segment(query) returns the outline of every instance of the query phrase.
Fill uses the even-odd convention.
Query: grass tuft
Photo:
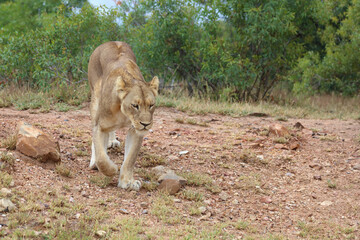
[[[7,149],[8,150],[15,150],[16,148],[17,138],[18,140],[17,134],[12,134],[10,135],[1,142],[1,146]]]
[[[162,165],[166,163],[166,161],[164,157],[158,155],[148,154],[144,154],[141,158],[141,160],[137,163],[142,167],[154,167],[160,165]]]
[[[60,175],[66,177],[71,178],[73,175],[70,169],[63,164],[62,163],[57,165],[56,164],[55,171]]]
[[[203,200],[203,194],[198,192],[186,189],[185,189],[179,193],[178,196],[179,196],[184,199],[191,201],[199,202]]]
[[[189,172],[183,172],[178,174],[178,175],[184,177],[186,180],[187,178],[187,184],[190,185],[197,186],[201,186],[205,185],[210,184],[213,182],[213,179],[209,176],[205,174],[200,174]]]
[[[91,176],[90,178],[90,182],[96,185],[101,188],[106,188],[112,181],[112,177],[110,177],[99,175],[94,175],[96,176]]]

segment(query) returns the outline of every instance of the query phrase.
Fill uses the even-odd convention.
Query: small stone
[[[73,203],[74,202],[74,198],[72,197],[70,197],[69,200],[69,202]]]
[[[146,209],[145,208],[142,212],[142,214],[148,214],[148,210]]]
[[[164,179],[162,181],[158,187],[159,190],[162,190],[167,192],[171,195],[173,195],[179,191],[182,185],[181,184],[179,180],[173,179]]]
[[[294,126],[294,128],[300,129],[301,130],[305,128],[300,122],[296,122]]]
[[[77,213],[75,216],[76,219],[79,219],[81,215],[80,213]]]
[[[289,146],[290,150],[295,150],[299,148],[300,146],[301,145],[297,142],[292,142],[292,144],[291,142]]]
[[[312,177],[316,180],[322,180],[322,177],[319,175],[315,175]]]
[[[183,151],[181,151],[180,150],[179,155],[185,155],[189,153],[189,151],[185,151],[187,150]]]
[[[170,179],[174,180],[179,181],[179,182],[182,186],[186,184],[187,182],[188,181],[184,178],[175,174],[172,170],[171,172],[168,172],[162,175],[158,178],[158,182],[160,183],[164,180]]]
[[[295,174],[293,174],[289,172],[288,171],[285,175],[289,177],[291,177]]]
[[[287,128],[284,126],[280,124],[273,124],[269,126],[269,132],[279,137],[289,136],[290,134]]]
[[[99,237],[105,237],[106,236],[106,232],[102,230],[97,230],[99,231],[96,231],[95,235]]]
[[[325,206],[329,206],[333,204],[333,202],[329,201],[324,201],[320,203],[320,205]]]
[[[232,202],[232,204],[236,205],[240,203],[239,202],[237,199],[234,199]]]
[[[86,191],[81,191],[81,195],[84,197],[89,197],[89,193],[88,195]]]
[[[267,204],[272,203],[272,199],[269,197],[262,197],[260,200],[260,202],[265,203]]]
[[[6,188],[2,188],[0,191],[1,194],[6,197],[11,195],[11,190],[10,190]]]
[[[207,208],[203,206],[202,206],[198,208],[202,215],[203,214],[206,212]]]
[[[0,212],[11,212],[11,211],[16,209],[16,207],[9,199],[5,198],[1,199],[0,200]]]
[[[352,168],[355,170],[360,170],[360,164],[356,164],[358,165],[354,165]]]
[[[123,208],[122,207],[119,211],[120,213],[125,214],[129,214],[129,211]]]
[[[158,166],[152,168],[153,173],[154,172],[158,175],[160,175],[165,174],[169,172],[173,172],[172,170],[162,165],[158,165]]]
[[[229,196],[226,192],[222,191],[219,195],[220,199],[224,201],[226,201],[229,197]]]
[[[286,145],[282,144],[276,144],[273,146],[277,149],[288,149],[288,147]]]
[[[176,198],[175,198],[172,200],[176,203],[181,203],[181,200]]]
[[[323,167],[323,166],[316,162],[313,162],[308,165],[310,166],[308,167],[313,168],[317,170],[321,170]]]
[[[147,208],[148,207],[148,203],[144,202],[141,202],[140,205],[142,208]]]
[[[14,181],[12,180],[9,185],[10,187],[14,187],[15,185]]]

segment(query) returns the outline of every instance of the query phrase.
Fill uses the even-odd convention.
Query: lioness
[[[133,173],[134,165],[144,136],[152,126],[153,122],[153,115],[155,108],[155,97],[157,96],[159,83],[158,77],[155,76],[150,83],[145,82],[139,68],[136,63],[136,59],[134,54],[129,45],[123,42],[116,41],[104,43],[95,49],[90,58],[88,68],[88,78],[91,89],[91,102],[90,109],[93,133],[92,138],[92,154],[90,164],[90,169],[98,168],[105,176],[113,176],[117,174],[118,168],[116,164],[110,160],[107,154],[107,148],[113,146],[119,146],[120,143],[115,139],[115,130],[119,128],[131,126],[127,134],[125,142],[125,149],[124,160],[120,170],[120,175],[118,183],[118,187],[128,189],[139,190],[141,186],[141,181],[134,180]]]

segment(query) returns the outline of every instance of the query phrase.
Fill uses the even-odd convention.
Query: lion
[[[90,57],[88,68],[88,79],[91,90],[91,99],[90,110],[92,126],[92,152],[89,169],[97,169],[106,176],[113,176],[117,174],[118,170],[117,165],[107,156],[107,148],[120,146],[120,142],[116,140],[115,131],[120,128],[129,127],[125,142],[125,149],[124,160],[120,169],[120,174],[118,182],[118,187],[125,189],[130,189],[138,191],[141,187],[141,182],[134,179],[133,175],[134,165],[143,140],[144,136],[153,125],[153,116],[155,108],[155,100],[158,93],[159,84],[159,80],[156,75],[149,83],[145,81],[136,62],[135,56],[130,46],[124,42],[116,41],[105,43],[96,48]]]

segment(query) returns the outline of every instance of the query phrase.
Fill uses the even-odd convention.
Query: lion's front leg
[[[120,171],[120,175],[119,179],[118,186],[119,187],[126,189],[130,189],[138,191],[139,190],[141,186],[141,182],[138,180],[134,180],[133,173],[135,162],[142,143],[143,137],[145,135],[137,133],[133,128],[131,128],[128,133],[126,138],[125,145],[125,150],[124,161],[121,167]]]
[[[118,169],[117,165],[109,159],[108,155],[107,154],[107,146],[109,138],[109,133],[102,131],[99,126],[95,126],[93,130],[93,134],[92,155],[90,164],[90,168],[94,168],[96,166],[99,170],[101,172],[105,175],[108,176],[113,176],[117,173]]]
[[[109,140],[107,146],[107,148],[115,148],[120,146],[120,143],[117,139],[116,141],[116,136],[115,131],[111,131],[109,134]]]

